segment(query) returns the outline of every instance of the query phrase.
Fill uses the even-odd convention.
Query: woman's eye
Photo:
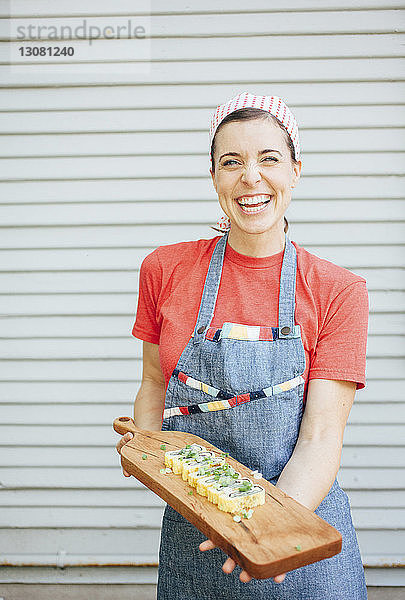
[[[226,161],[222,164],[225,166],[229,165],[233,163],[238,164],[236,160],[230,159]],[[278,159],[274,157],[266,157],[262,160],[264,161],[269,160],[274,162],[278,162]]]

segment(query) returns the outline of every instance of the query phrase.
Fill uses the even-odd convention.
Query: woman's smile
[[[239,206],[241,211],[245,214],[255,214],[264,211],[268,206],[273,197],[273,196],[266,194],[259,194],[255,195],[243,196],[236,198],[236,201]]]

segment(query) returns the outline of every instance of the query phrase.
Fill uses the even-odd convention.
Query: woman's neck
[[[275,230],[271,230],[258,234],[252,234],[244,232],[231,226],[228,236],[228,242],[232,249],[241,254],[258,258],[271,256],[284,250],[285,246],[285,233],[283,228]]]

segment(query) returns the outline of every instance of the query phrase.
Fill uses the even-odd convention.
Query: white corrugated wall
[[[216,235],[208,226],[220,215],[208,171],[208,123],[215,106],[240,91],[281,95],[296,114],[301,132],[303,172],[288,213],[292,238],[311,251],[367,278],[371,306],[366,389],[357,393],[347,428],[339,480],[349,495],[369,585],[405,585],[404,560],[405,466],[404,319],[404,154],[405,148],[404,13],[402,2],[281,0],[222,3],[153,0],[148,3],[63,0],[58,2],[19,0],[0,4],[1,62],[0,302],[1,306],[0,547],[1,563],[21,568],[3,568],[0,581],[113,581],[155,582],[157,557],[163,502],[136,481],[122,478],[111,423],[115,416],[130,414],[141,376],[141,342],[130,337],[137,301],[138,269],[142,258],[160,244]],[[8,35],[7,10],[9,6],[19,23],[58,22],[79,23],[82,19],[107,24],[130,17],[151,27],[151,62],[133,63],[129,58],[128,40],[98,41],[89,54],[75,41],[76,54],[63,66],[7,65]],[[55,574],[49,566],[84,566]]]

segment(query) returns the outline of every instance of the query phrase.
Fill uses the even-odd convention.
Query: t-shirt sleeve
[[[366,355],[369,307],[368,293],[365,280],[351,283],[338,294],[329,305],[323,325],[319,333],[317,342],[310,366],[308,379],[318,378],[323,379],[332,379],[356,382],[356,389],[364,389],[366,382],[365,372],[366,368]]]
[[[131,334],[135,337],[151,343],[159,344],[160,334],[160,327],[157,316],[157,311],[158,301],[161,289],[162,275],[161,267],[156,250],[144,258],[139,271],[139,289],[137,309],[135,322]]]

